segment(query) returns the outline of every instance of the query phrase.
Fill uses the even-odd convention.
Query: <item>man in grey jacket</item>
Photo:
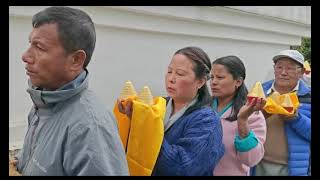
[[[28,91],[34,104],[28,117],[28,130],[24,142],[23,148],[17,157],[17,170],[24,175],[52,175],[56,176],[67,175],[129,175],[125,153],[119,136],[116,122],[111,113],[105,109],[94,94],[88,88],[88,72],[86,68],[90,60],[95,47],[96,38],[95,27],[90,17],[83,11],[67,7],[50,7],[32,16],[33,29],[29,37],[30,46],[22,56],[22,60],[25,64],[26,73],[29,77],[29,86]]]

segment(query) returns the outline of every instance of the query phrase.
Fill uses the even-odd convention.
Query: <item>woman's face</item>
[[[236,91],[236,87],[238,87],[242,84],[242,80],[234,80],[232,74],[228,72],[228,71],[224,65],[216,64],[215,63],[212,67],[211,72],[211,79],[210,83],[212,95],[215,97],[222,98],[231,97],[229,96],[234,96],[234,95]]]
[[[199,88],[203,86],[205,82],[204,78],[200,80],[196,78],[194,70],[194,65],[190,59],[186,56],[181,54],[177,54],[175,55],[174,55],[168,67],[168,70],[166,74],[166,89],[168,94],[174,101],[187,102],[191,101],[196,95]]]

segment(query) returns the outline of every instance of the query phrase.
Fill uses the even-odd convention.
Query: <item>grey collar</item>
[[[28,81],[29,87],[27,90],[34,104],[37,108],[48,108],[52,106],[57,103],[62,102],[69,98],[70,98],[75,95],[78,94],[84,90],[88,87],[88,71],[84,70],[72,81],[66,84],[54,91],[50,91],[42,90],[32,85],[31,81],[29,79]]]
[[[172,115],[173,107],[173,102],[172,98],[170,98],[167,104],[165,117],[164,122],[164,131],[166,131],[182,116],[188,108],[196,103],[198,99],[198,94],[192,101],[177,112],[174,115],[170,117],[171,113]]]

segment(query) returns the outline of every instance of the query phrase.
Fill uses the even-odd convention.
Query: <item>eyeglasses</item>
[[[275,72],[280,73],[284,70],[288,73],[292,74],[297,72],[295,71],[300,68],[301,68],[303,67],[296,66],[292,67],[294,66],[289,67],[291,66],[284,67],[286,66],[280,65],[276,65],[274,66]]]

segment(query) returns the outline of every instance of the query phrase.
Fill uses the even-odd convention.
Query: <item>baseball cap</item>
[[[274,63],[281,58],[286,57],[291,59],[295,61],[303,66],[304,64],[304,57],[301,53],[296,50],[284,50],[280,52],[275,56],[273,58]]]

